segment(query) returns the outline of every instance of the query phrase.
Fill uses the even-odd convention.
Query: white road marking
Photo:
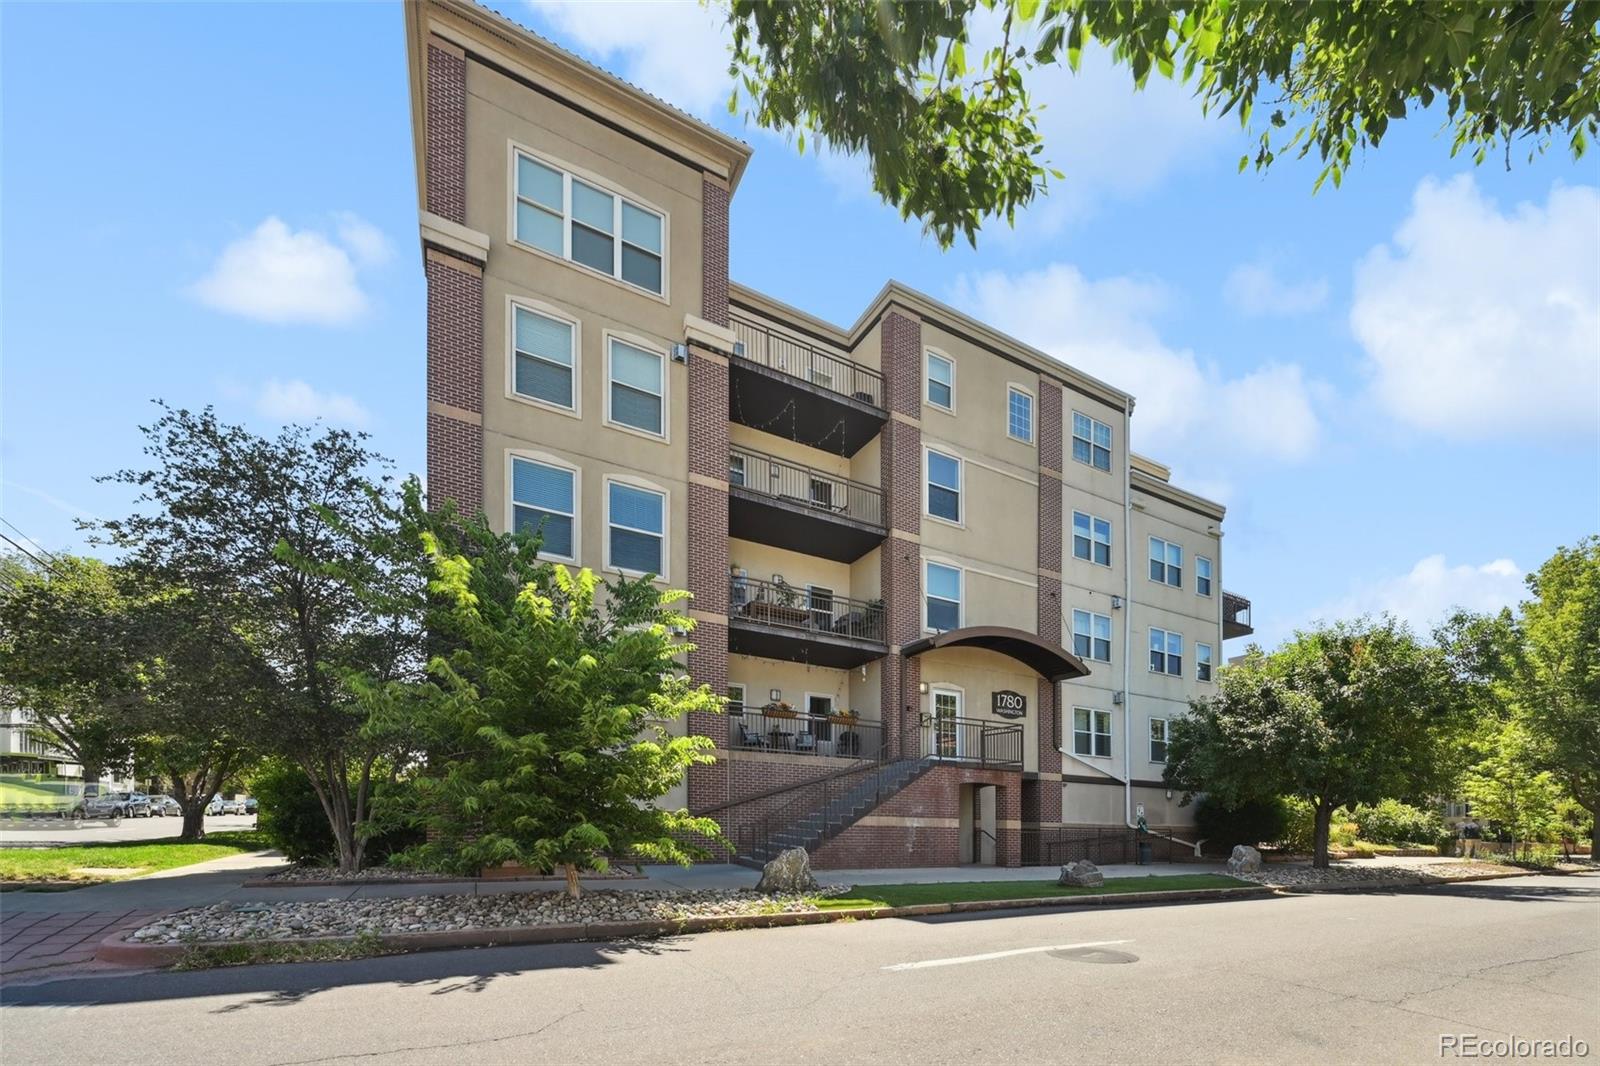
[[[966,956],[927,960],[890,965],[881,968],[886,971],[904,971],[980,962],[1021,955],[1071,949],[1109,946],[1132,943],[1132,939],[1123,939],[1060,945],[1052,945],[1026,948]]]

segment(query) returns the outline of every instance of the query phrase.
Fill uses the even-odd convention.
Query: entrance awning
[[[1090,670],[1080,659],[1060,646],[1027,631],[1001,626],[975,626],[951,630],[907,644],[902,650],[908,658],[938,649],[957,647],[976,647],[1000,653],[1024,664],[1048,680],[1056,682],[1087,676]]]

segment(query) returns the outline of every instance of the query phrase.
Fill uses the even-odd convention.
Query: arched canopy
[[[911,658],[937,649],[956,647],[976,647],[1000,653],[1024,664],[1048,680],[1056,682],[1087,676],[1090,670],[1079,658],[1059,645],[1023,630],[997,626],[974,626],[951,630],[907,644],[902,653]]]

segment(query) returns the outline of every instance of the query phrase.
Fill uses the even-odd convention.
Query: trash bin
[[[1138,865],[1148,865],[1152,864],[1153,851],[1152,846],[1149,842],[1140,841],[1137,846],[1137,861]]]

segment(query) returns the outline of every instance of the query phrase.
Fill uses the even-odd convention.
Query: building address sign
[[[1011,690],[1001,690],[992,693],[992,709],[994,714],[1006,718],[1020,718],[1025,716],[1027,708],[1026,697],[1019,693]]]

